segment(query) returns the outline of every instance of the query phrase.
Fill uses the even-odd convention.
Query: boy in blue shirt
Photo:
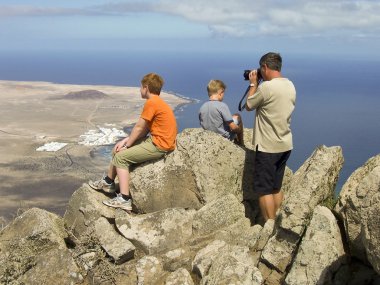
[[[207,88],[209,99],[210,100],[202,105],[199,111],[199,118],[200,124],[203,129],[212,131],[220,134],[224,137],[242,146],[244,145],[243,136],[243,123],[240,115],[238,114],[231,115],[229,108],[223,101],[226,85],[220,80],[211,80],[208,84]]]

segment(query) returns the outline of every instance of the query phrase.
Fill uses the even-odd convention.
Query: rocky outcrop
[[[217,198],[231,193],[238,197],[242,198],[241,186],[242,182],[241,179],[244,165],[245,151],[221,136],[211,132],[198,129],[187,129],[177,136],[177,148],[165,158],[156,162],[144,165],[136,168],[131,175],[131,190],[137,209],[142,212],[150,212],[172,207],[179,207],[199,209],[204,204]]]
[[[259,268],[266,273],[264,279],[272,280],[273,284],[282,282],[297,250],[299,244],[313,213],[315,207],[320,204],[333,195],[338,176],[343,163],[342,151],[340,147],[329,147],[321,146],[315,150],[311,157],[307,160],[293,176],[288,192],[285,196],[285,202],[283,203],[275,223],[274,232],[262,252],[260,260]]]
[[[66,247],[65,239],[68,237],[61,218],[56,215],[37,208],[32,208],[19,216],[0,233],[0,284],[8,284],[19,283],[28,280],[27,284],[41,284],[54,280],[62,284],[81,281],[82,277],[76,264]]]
[[[360,238],[351,241],[351,247],[360,249],[363,254],[365,263],[348,259],[343,246],[345,235],[341,235],[337,220],[330,210],[320,205],[332,196],[343,158],[340,147],[319,147],[294,175],[289,169],[284,184],[285,199],[276,219],[257,225],[259,211],[255,195],[251,191],[252,151],[248,148],[241,148],[213,133],[190,128],[178,136],[178,149],[159,161],[137,167],[131,172],[134,207],[142,212],[129,213],[106,206],[101,202],[109,197],[84,185],[73,194],[63,218],[39,209],[31,209],[0,232],[0,284],[124,284],[128,285],[143,284],[161,285],[166,284],[330,284],[370,284],[380,279],[377,269],[378,247],[378,191],[371,192],[377,185],[378,166],[373,161],[346,182],[357,187],[347,195],[343,193],[336,209],[341,217],[350,213],[349,217],[357,217]],[[353,204],[351,195],[358,201]],[[348,230],[352,224],[347,223]]]
[[[285,284],[292,285],[315,284],[331,284],[335,273],[345,261],[345,254],[339,228],[336,219],[329,209],[318,205],[313,212],[313,216],[299,247],[297,255],[293,263],[290,271],[285,280]]]
[[[194,211],[188,211],[182,208],[171,208],[160,211],[136,216],[129,215],[119,211],[116,221],[116,227],[123,236],[131,241],[142,249],[147,254],[166,252],[181,246],[192,236],[192,226]]]
[[[343,221],[345,230],[348,240],[351,254],[365,262],[369,261],[377,272],[380,275],[380,217],[379,213],[380,205],[380,154],[370,159],[361,167],[354,172],[343,186],[335,210]]]

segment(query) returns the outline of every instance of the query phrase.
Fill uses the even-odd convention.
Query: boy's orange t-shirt
[[[177,126],[175,117],[172,109],[163,99],[156,95],[153,95],[152,98],[147,99],[140,117],[147,121],[149,127],[153,142],[157,147],[163,150],[167,151],[175,149],[176,138],[177,132]]]

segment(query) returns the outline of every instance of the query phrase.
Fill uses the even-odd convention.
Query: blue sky
[[[162,48],[169,49],[214,50],[215,48],[228,50],[245,49],[267,50],[272,49],[298,52],[360,54],[376,56],[380,47],[380,1],[345,1],[331,0],[305,1],[267,0],[263,1],[245,0],[183,0],[179,1],[169,0],[114,1],[94,0],[77,1],[71,0],[0,0],[0,50],[67,49],[153,49]]]

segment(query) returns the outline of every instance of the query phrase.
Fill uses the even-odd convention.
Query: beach
[[[49,82],[29,81],[8,81],[0,80],[0,176],[2,185],[0,189],[0,216],[4,222],[14,218],[20,211],[33,207],[39,207],[58,214],[63,215],[69,199],[75,190],[90,179],[97,179],[107,171],[109,158],[98,154],[98,149],[105,145],[111,145],[121,137],[128,135],[128,131],[138,119],[145,101],[140,95],[140,87],[127,87],[100,85],[87,85],[57,84]],[[191,102],[191,101],[163,91],[160,96],[174,109]]]

